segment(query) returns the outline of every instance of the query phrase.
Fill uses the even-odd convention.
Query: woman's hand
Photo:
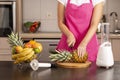
[[[86,44],[82,43],[81,42],[77,49],[78,55],[81,57],[83,57],[86,52]]]
[[[67,43],[69,47],[73,47],[76,41],[74,36],[71,32],[67,37]]]

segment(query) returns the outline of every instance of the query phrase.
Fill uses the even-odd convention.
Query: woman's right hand
[[[69,47],[73,47],[76,41],[76,40],[73,34],[71,32],[67,37],[67,43]]]

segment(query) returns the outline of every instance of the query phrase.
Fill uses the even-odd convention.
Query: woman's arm
[[[59,2],[58,3],[58,25],[61,31],[67,36],[68,36],[70,32],[67,27],[64,23],[65,21],[63,20],[65,20],[64,16],[65,10],[65,6]]]
[[[58,3],[58,24],[59,28],[63,34],[64,33],[67,37],[67,40],[68,46],[74,46],[75,42],[75,40],[74,36],[70,30],[69,30],[65,24],[65,16],[64,18],[65,14],[64,16],[65,12],[65,6],[59,2]]]
[[[99,4],[95,5],[93,12],[92,18],[91,22],[90,27],[86,35],[80,44],[78,48],[79,54],[82,55],[82,53],[79,48],[83,47],[81,48],[86,48],[87,45],[93,36],[96,32],[97,28],[102,16],[103,10],[103,8],[104,2],[100,2],[102,3],[97,3]]]

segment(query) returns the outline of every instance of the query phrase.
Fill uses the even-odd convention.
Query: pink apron
[[[90,26],[91,20],[93,9],[93,7],[92,0],[90,0],[90,3],[85,3],[79,6],[75,5],[71,3],[70,4],[70,0],[68,0],[66,7],[65,14],[65,23],[70,31],[73,33],[76,39],[76,42],[72,50],[77,49],[78,46],[82,40],[85,36]],[[94,35],[88,44],[86,50],[87,48],[88,56],[88,60],[91,61],[95,61],[97,56],[98,50],[98,43],[96,34],[94,34]],[[66,50],[71,51],[71,48],[69,48],[66,41],[67,41],[67,37],[63,34],[62,35],[60,42],[59,41],[57,48],[55,49],[60,50]]]

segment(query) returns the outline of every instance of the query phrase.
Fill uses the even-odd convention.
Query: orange
[[[36,48],[38,48],[40,51],[41,52],[43,48],[41,43],[37,43],[37,42],[31,47]]]
[[[31,48],[33,46],[29,43],[25,43],[24,47],[27,48]]]
[[[15,49],[17,53],[19,53],[24,49],[20,46],[16,46]]]
[[[30,40],[28,43],[32,45],[36,43],[36,41],[34,40]]]
[[[43,49],[42,45],[38,47],[40,51],[41,53]]]
[[[33,48],[37,48],[41,45],[38,43],[36,43],[32,45]]]

